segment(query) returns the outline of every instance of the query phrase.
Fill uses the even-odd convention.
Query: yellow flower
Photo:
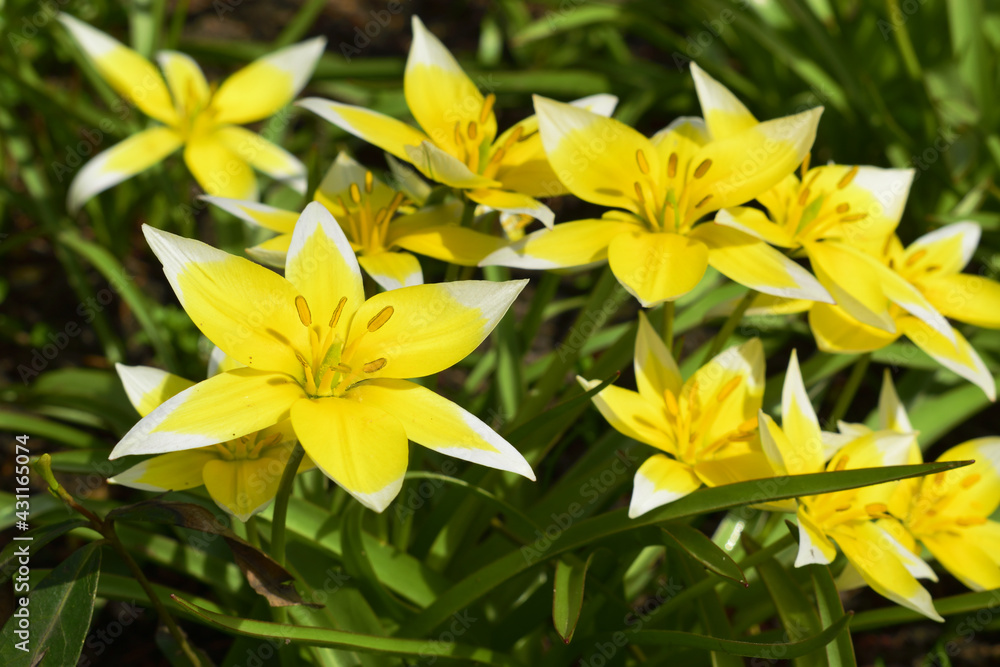
[[[391,117],[360,107],[343,104],[320,98],[307,98],[297,103],[346,131],[410,163],[431,180],[462,190],[470,200],[505,213],[528,215],[551,227],[553,212],[535,198],[566,194],[565,189],[550,168],[537,133],[538,121],[534,116],[521,121],[497,137],[498,128],[494,108],[495,96],[491,93],[484,97],[444,45],[414,16],[412,20],[413,39],[404,73],[404,89],[407,105],[422,131]],[[612,112],[617,99],[609,95],[598,95],[576,102],[606,114]]]
[[[322,203],[308,204],[292,234],[283,277],[248,260],[224,253],[207,245],[144,226],[144,232],[183,308],[203,333],[234,360],[247,367],[225,371],[177,394],[147,415],[118,443],[110,456],[188,450],[234,439],[290,419],[293,431],[312,461],[328,476],[368,507],[381,512],[399,492],[408,461],[407,439],[451,456],[535,478],[527,462],[512,446],[476,417],[425,387],[405,379],[438,373],[471,353],[493,329],[527,281],[471,281],[405,287],[365,299],[359,265],[345,235]]]
[[[314,200],[320,202],[334,215],[357,254],[360,265],[384,290],[424,283],[419,261],[410,251],[461,265],[473,266],[503,243],[499,238],[460,226],[461,206],[456,202],[416,210],[403,193],[386,185],[344,153],[340,153],[314,194]],[[215,197],[203,197],[208,201],[251,223],[276,232],[278,236],[246,251],[249,255],[272,266],[283,267],[298,213],[258,203]]]
[[[633,518],[689,494],[704,484],[711,486],[772,476],[769,465],[758,444],[756,414],[760,408],[764,389],[764,355],[759,339],[728,349],[711,360],[684,383],[673,358],[641,312],[634,361],[638,392],[612,386],[607,387],[593,397],[593,401],[606,420],[622,434],[663,451],[647,459],[636,472],[629,514]],[[577,378],[586,390],[601,383]]]
[[[795,563],[797,567],[813,563],[828,564],[835,558],[837,545],[857,572],[872,589],[891,600],[936,620],[943,620],[936,612],[930,595],[916,578],[935,578],[933,571],[884,527],[871,519],[888,518],[888,506],[895,487],[890,483],[798,498],[799,551]],[[793,351],[785,381],[782,398],[782,427],[761,411],[759,417],[761,443],[777,475],[792,475],[906,464],[912,443],[911,434],[884,430],[863,433],[856,437],[830,437],[822,432],[803,383],[796,355]]]
[[[680,118],[649,139],[622,123],[582,109],[535,96],[541,138],[551,165],[568,189],[583,200],[614,208],[601,219],[579,220],[536,232],[486,258],[482,264],[499,264],[534,269],[549,269],[582,266],[607,260],[618,281],[646,307],[681,297],[697,285],[709,264],[735,281],[762,292],[784,297],[833,302],[828,293],[807,271],[763,241],[722,224],[696,224],[712,212],[749,201],[776,184],[794,170],[813,143],[821,108],[760,124],[726,88],[693,65],[691,69],[705,118]]]
[[[910,296],[904,304],[895,299],[886,311],[892,325],[892,332],[886,332],[852,316],[842,302],[837,306],[817,304],[809,311],[809,322],[820,348],[827,352],[858,353],[881,349],[904,335],[941,365],[979,386],[992,401],[996,396],[995,380],[979,356],[961,333],[950,325],[944,316],[983,327],[1000,328],[1000,283],[984,277],[960,273],[970,260],[979,242],[980,228],[973,222],[961,222],[948,225],[918,238],[905,250],[897,237],[891,235],[878,256],[871,256],[842,244],[840,250],[857,262],[841,273],[856,276],[867,268],[883,287],[898,286],[901,293],[904,287]]]
[[[68,15],[60,14],[59,19],[116,93],[137,106],[145,114],[161,123],[138,133],[98,155],[80,170],[69,187],[67,207],[74,212],[93,196],[150,167],[184,146],[184,160],[200,186],[210,194],[243,199],[257,199],[257,186],[254,168],[302,192],[305,188],[305,167],[290,153],[239,125],[266,119],[290,102],[307,82],[325,46],[325,38],[317,38],[276,51],[233,74],[216,89],[210,87],[198,65],[188,56],[171,50],[156,54],[163,76],[150,61],[104,33]]]
[[[288,419],[276,425],[210,446],[154,456],[114,476],[110,482],[144,490],[159,492],[184,490],[204,485],[213,501],[222,509],[244,522],[267,507],[275,497],[283,470],[295,443],[295,437]],[[179,392],[196,384],[156,368],[141,366],[133,367],[117,364],[116,368],[130,401],[142,417]],[[300,465],[299,472],[312,468],[312,462],[306,457]]]

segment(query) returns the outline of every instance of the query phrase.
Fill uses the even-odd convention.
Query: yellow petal
[[[751,235],[772,245],[787,248],[797,245],[789,233],[783,228],[770,220],[765,213],[756,208],[744,207],[734,207],[718,211],[715,218],[716,223],[730,227]]]
[[[982,276],[966,274],[945,274],[921,279],[919,285],[925,297],[942,315],[981,327],[996,329],[1000,328],[1000,283]]]
[[[144,417],[166,400],[196,384],[188,380],[156,368],[145,366],[128,366],[118,363],[115,367],[130,402],[136,409],[141,417]]]
[[[301,367],[296,358],[296,350],[308,350],[308,333],[299,320],[295,302],[299,294],[289,282],[273,272],[245,259],[234,256],[197,241],[187,239],[143,225],[143,231],[153,251],[163,264],[165,274],[180,302],[197,327],[228,355],[247,366],[284,372]]]
[[[714,459],[698,461],[693,465],[696,473],[706,486],[718,486],[756,479],[763,479],[774,476],[774,472],[766,456],[760,451],[752,451]],[[795,501],[791,500],[790,504],[781,504],[786,501],[779,501],[766,504],[766,508],[770,511],[795,511]]]
[[[109,457],[113,459],[124,455],[158,453],[187,450],[224,442],[275,424],[287,418],[289,409],[296,400],[304,395],[301,387],[288,376],[242,368],[216,375],[199,383],[168,400],[137,423],[116,446]]]
[[[152,457],[112,477],[107,481],[137,489],[156,492],[179,491],[197,487],[205,484],[203,472],[206,465],[217,458],[216,450],[211,447],[183,451],[173,452]]]
[[[797,518],[799,529],[799,548],[795,562],[795,568],[810,564],[830,564],[836,556],[836,548],[819,525],[811,517],[805,507],[800,506],[797,511]]]
[[[696,490],[703,484],[691,467],[661,453],[648,458],[637,471],[634,480],[634,487],[628,513],[630,518],[635,518],[651,510],[681,498]]]
[[[158,163],[183,145],[180,136],[172,129],[165,127],[155,127],[136,134],[97,155],[85,165],[75,176],[69,187],[67,198],[67,208],[74,213],[95,195]]]
[[[671,453],[676,452],[676,444],[671,435],[672,431],[666,421],[662,400],[655,402],[649,401],[638,393],[611,384],[592,397],[592,401],[610,425],[625,436]],[[584,389],[589,391],[601,383],[597,380],[586,380],[578,376],[577,380]]]
[[[634,358],[634,370],[639,394],[648,401],[655,404],[663,400],[665,390],[671,392],[675,397],[680,394],[682,378],[678,367],[671,351],[667,349],[663,340],[651,326],[644,313],[640,311]]]
[[[913,317],[904,317],[899,320],[900,329],[910,340],[944,367],[979,386],[991,401],[996,400],[996,382],[989,370],[973,348],[959,331],[952,329],[955,345],[923,322]]]
[[[509,282],[466,281],[406,287],[376,295],[363,304],[354,316],[342,361],[355,369],[373,364],[378,367],[365,373],[365,378],[382,377],[404,379],[431,375],[453,365],[475,350],[497,324],[528,281],[518,280]],[[389,319],[375,328],[369,328],[379,313],[389,313]]]
[[[382,512],[399,492],[407,466],[408,458],[407,437],[404,428],[397,419],[377,408],[346,398],[301,399],[292,406],[291,415],[294,430],[302,445],[310,457],[321,470],[365,506],[377,512]]]
[[[428,389],[409,381],[390,379],[376,379],[359,385],[348,392],[346,396],[360,403],[380,409],[394,417],[401,423],[409,440],[443,454],[493,468],[513,472],[534,480],[535,476],[526,460],[514,447],[479,419],[459,406]]]
[[[818,279],[834,298],[838,306],[855,319],[869,326],[891,333],[895,333],[895,325],[888,312],[889,300],[882,288],[883,273],[878,270],[875,264],[846,245],[834,242],[810,243],[805,244],[814,271]]]
[[[730,435],[747,422],[755,419],[760,408],[764,389],[765,359],[762,345],[759,338],[753,338],[740,345],[728,348],[713,358],[694,373],[684,385],[680,399],[690,404],[690,390],[694,387],[697,391],[698,411],[704,415],[710,411],[715,416],[710,420],[704,420],[699,430],[704,446],[712,446],[720,439]]]
[[[574,106],[535,96],[534,101],[542,141],[549,160],[560,181],[575,195],[589,202],[641,213],[645,210],[636,197],[636,184],[655,183],[662,175],[659,154],[651,142],[639,133],[621,122]]]
[[[254,201],[246,201],[205,195],[200,198],[205,201],[222,209],[233,215],[254,225],[282,234],[291,234],[299,215],[297,212],[281,209]]]
[[[406,148],[418,146],[429,139],[422,132],[392,117],[360,107],[343,104],[320,98],[305,98],[295,104],[313,112],[347,132],[372,144],[403,160],[410,161]]]
[[[423,276],[420,264],[415,256],[407,252],[396,252],[387,251],[373,254],[365,254],[357,258],[359,264],[370,277],[383,289],[388,291],[402,287],[423,284]]]
[[[241,200],[256,200],[258,196],[257,182],[251,166],[219,138],[213,135],[201,135],[188,141],[184,150],[184,159],[193,176],[206,193],[210,195]]]
[[[708,263],[732,280],[757,291],[779,297],[832,303],[833,299],[824,287],[804,268],[760,239],[736,229],[710,222],[699,225],[689,235],[701,241],[708,247]]]
[[[246,248],[247,255],[260,262],[276,268],[283,269],[286,263],[286,258],[292,236],[289,232],[289,234],[283,234],[250,248]]]
[[[820,472],[823,468],[810,468],[808,460],[812,457],[799,455],[797,450],[770,416],[759,410],[758,415],[758,425],[762,449],[771,465],[775,475],[804,474]]]
[[[686,222],[691,222],[712,211],[745,203],[777,184],[798,166],[812,146],[822,108],[816,108],[802,113],[761,123],[738,134],[707,143],[688,164],[685,194],[688,203],[684,216]],[[709,159],[711,167],[699,177],[695,175]]]
[[[650,138],[650,142],[654,145],[659,156],[661,164],[666,164],[668,169],[667,174],[668,178],[676,178],[681,183],[690,163],[696,156],[702,147],[711,140],[703,118],[682,116],[677,118]]]
[[[173,97],[174,103],[180,114],[184,117],[194,114],[206,107],[211,95],[209,86],[199,65],[189,56],[179,52],[166,50],[157,53],[156,58],[165,75],[167,84]]]
[[[956,535],[942,532],[931,536],[925,536],[921,540],[939,563],[965,585],[974,591],[994,590],[1000,587],[1000,568],[993,557],[978,544],[962,534]]]
[[[505,244],[501,238],[452,224],[431,226],[409,226],[405,229],[395,231],[390,226],[390,237],[394,245],[412,252],[463,266],[476,266],[493,253],[501,249]]]
[[[218,506],[241,521],[246,522],[252,516],[267,508],[276,496],[284,468],[294,443],[285,446],[268,448],[258,459],[247,459],[224,460],[218,457],[204,466],[205,486],[210,496]]]
[[[525,269],[548,269],[584,266],[607,259],[609,246],[616,237],[642,231],[637,223],[607,219],[594,219],[562,223],[549,230],[541,230],[534,232],[511,244],[497,249],[481,261],[482,266],[493,265],[510,266]]]
[[[782,430],[795,450],[794,456],[799,459],[790,465],[789,470],[792,474],[818,471],[822,469],[824,458],[824,446],[819,423],[805,388],[795,350],[793,349],[784,383],[782,394]],[[789,465],[789,456],[785,455],[786,466]]]
[[[404,73],[404,91],[408,107],[416,120],[433,141],[452,155],[458,155],[467,140],[478,149],[480,143],[491,144],[498,128],[493,110],[484,108],[484,97],[442,43],[429,31],[415,14],[412,18],[413,37]],[[460,144],[456,140],[456,133],[464,140]]]
[[[332,321],[335,313],[339,311],[344,315],[338,320],[337,329],[343,340],[350,322],[349,315],[361,307],[364,300],[363,281],[356,256],[341,228],[327,209],[319,202],[312,202],[306,206],[295,227],[286,257],[285,277],[304,296],[313,323],[322,327]]]
[[[242,159],[258,170],[279,181],[283,182],[296,191],[304,194],[306,186],[306,170],[304,165],[290,153],[254,132],[238,126],[224,126],[215,131],[214,136]]]
[[[942,514],[957,517],[980,517],[985,518],[993,514],[1000,505],[1000,437],[986,437],[971,440],[949,449],[939,457],[938,461],[975,460],[974,464],[944,473],[940,492],[947,490],[952,497],[946,507],[930,507]]]
[[[542,222],[547,228],[552,228],[554,221],[554,213],[546,206],[532,197],[522,193],[496,189],[483,189],[479,190],[473,190],[467,193],[468,198],[491,209],[511,214],[524,214]]]
[[[443,184],[462,189],[475,188],[491,188],[500,186],[499,182],[474,172],[464,163],[429,141],[424,141],[416,146],[408,145],[403,147],[405,153],[404,158],[412,164],[428,178]]]
[[[888,333],[881,329],[869,326],[858,321],[849,315],[842,307],[818,303],[810,309],[808,319],[820,350],[830,353],[857,354],[881,349],[899,338],[902,332]]]
[[[822,233],[817,223],[816,228],[819,237],[828,236],[841,238],[844,242],[873,255],[879,255],[885,247],[886,239],[894,233],[900,221],[914,175],[914,169],[888,169],[866,166],[827,165],[811,171],[807,176],[811,183],[810,190],[826,193],[822,206],[828,219],[838,220],[845,216],[848,220],[828,224]],[[846,187],[841,184],[852,170],[855,174]],[[835,212],[846,204],[850,208],[842,216]],[[865,214],[860,220],[852,220],[858,214]],[[818,176],[812,179],[814,172]]]
[[[100,74],[119,95],[133,103],[147,115],[168,125],[177,123],[177,116],[164,80],[153,64],[136,52],[104,33],[69,15],[60,13],[58,19],[92,61]]]
[[[906,568],[898,551],[890,548],[894,540],[886,532],[870,522],[853,523],[850,530],[838,531],[835,538],[844,554],[873,590],[894,602],[938,621],[944,621],[935,610],[930,595]]]
[[[643,307],[650,308],[660,303],[677,299],[690,291],[701,281],[708,264],[708,249],[701,241],[670,233],[639,233],[635,234],[618,234],[612,240],[608,249],[608,257],[611,268],[617,279],[628,292],[637,298]]]
[[[996,565],[1000,568],[1000,522],[989,520],[981,525],[968,527],[965,531],[969,541],[976,544],[986,552],[993,560]]]
[[[324,37],[317,37],[276,51],[258,59],[233,74],[222,83],[212,99],[216,122],[222,124],[243,124],[261,120],[270,116],[292,101],[309,80],[327,42]]]
[[[690,67],[701,109],[707,126],[714,140],[724,139],[756,126],[758,121],[731,91],[701,69],[696,63],[692,62]]]
[[[960,272],[967,265],[979,243],[981,232],[979,225],[973,222],[960,222],[947,225],[920,237],[907,247],[904,254],[903,263],[912,272],[922,272],[932,269],[937,273],[946,275]]]

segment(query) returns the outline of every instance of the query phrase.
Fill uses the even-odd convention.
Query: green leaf
[[[730,556],[702,532],[685,524],[673,522],[660,528],[667,539],[667,546],[679,549],[686,553],[708,570],[726,579],[748,586],[748,582],[744,573]]]
[[[787,659],[807,655],[820,649],[834,640],[847,625],[851,615],[846,615],[820,633],[798,642],[776,643],[762,643],[750,641],[728,640],[685,632],[660,630],[641,630],[627,638],[634,644],[698,648],[741,656],[766,659]]]
[[[19,635],[19,616],[12,616],[0,633],[0,662],[9,667],[36,665],[44,657],[46,665],[75,665],[82,651],[83,643],[90,625],[100,571],[101,543],[91,543],[76,551],[51,571],[29,595],[29,605],[18,609],[28,610],[29,626],[25,635]],[[15,646],[23,641],[29,650],[23,651]]]
[[[844,615],[844,610],[832,575],[828,565],[813,564],[808,566],[812,580],[818,608],[823,626],[828,627],[837,619]],[[826,646],[826,654],[830,667],[856,667],[856,662],[850,628],[837,637],[836,641],[832,642]]]
[[[36,527],[24,533],[22,537],[31,538],[30,540],[15,540],[8,543],[0,554],[0,583],[6,582],[20,566],[20,556],[19,551],[24,548],[28,548],[31,556],[58,537],[74,529],[90,526],[89,521],[82,519],[71,519],[59,523]]]
[[[985,609],[992,615],[1000,602],[1000,590],[993,590],[962,594],[935,600],[934,605],[939,614],[946,617],[962,614],[972,614]],[[887,607],[858,613],[852,625],[853,632],[861,632],[879,628],[924,620],[925,616],[909,609],[897,606]]]
[[[365,652],[395,654],[414,657],[463,660],[471,663],[504,666],[517,664],[512,658],[486,648],[436,640],[406,639],[359,634],[327,629],[273,623],[232,617],[212,612],[192,604],[176,595],[171,595],[177,604],[214,625],[235,634],[285,640],[306,645],[345,649]]]
[[[567,560],[561,560],[557,561],[554,584],[552,613],[554,625],[558,633],[565,643],[570,643],[578,622],[582,608],[586,575],[594,554],[592,553],[585,562],[575,562]]]
[[[366,598],[374,605],[397,620],[407,617],[409,613],[403,605],[388,592],[375,573],[364,546],[362,520],[366,509],[359,503],[355,503],[346,511],[342,537],[344,567],[348,574],[353,577]]]

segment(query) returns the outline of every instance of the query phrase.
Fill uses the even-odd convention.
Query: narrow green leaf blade
[[[745,587],[749,584],[744,573],[730,556],[701,531],[681,523],[671,523],[660,528],[667,540],[667,546],[679,549],[689,555],[708,570],[724,578],[741,584]]]
[[[582,608],[587,571],[593,558],[592,553],[585,562],[578,561],[574,562],[567,559],[559,560],[556,565],[553,595],[553,619],[556,630],[565,643],[570,643],[576,628]]]
[[[29,540],[18,540],[10,542],[0,553],[0,583],[6,582],[18,568],[25,548],[28,549],[29,557],[58,537],[76,528],[86,527],[90,524],[84,519],[72,519],[61,522],[37,527],[27,532],[22,536],[33,538]]]

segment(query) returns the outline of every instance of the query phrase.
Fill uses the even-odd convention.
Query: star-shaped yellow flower
[[[892,600],[938,621],[944,620],[936,613],[929,592],[918,582],[918,578],[935,579],[933,571],[888,531],[872,519],[888,518],[888,507],[894,488],[891,483],[798,498],[799,551],[795,563],[797,567],[813,563],[828,564],[834,560],[838,545],[850,563],[873,590]],[[854,437],[830,437],[822,432],[803,383],[796,355],[793,350],[783,390],[781,427],[761,411],[759,415],[760,439],[776,475],[792,475],[906,464],[912,443],[912,434],[885,430],[864,433]]]
[[[365,300],[359,266],[345,234],[324,206],[314,201],[306,207],[292,234],[284,276],[204,244],[143,226],[144,232],[182,306],[202,332],[235,361],[247,366],[218,374],[174,396],[141,420],[116,446],[110,457],[188,450],[230,440],[290,419],[295,435],[317,467],[370,509],[381,512],[400,491],[408,459],[407,439],[451,456],[535,478],[528,464],[518,451],[473,415],[434,392],[406,379],[434,374],[464,358],[485,339],[527,282],[462,281],[400,288]]]
[[[160,162],[183,145],[185,162],[199,184],[209,194],[244,199],[257,199],[256,169],[301,191],[305,190],[305,168],[293,155],[240,125],[268,118],[291,101],[307,82],[325,46],[325,38],[316,38],[276,51],[237,71],[215,89],[209,86],[198,64],[185,54],[164,50],[157,55],[163,76],[152,63],[108,35],[68,15],[60,13],[59,18],[107,82],[120,95],[137,106],[145,114],[161,123],[138,133],[94,157],[76,175],[69,188],[67,208],[75,213],[91,197]]]
[[[971,259],[979,241],[980,227],[972,221],[951,224],[922,236],[904,249],[897,236],[890,236],[878,256],[871,256],[845,245],[839,249],[856,261],[844,275],[857,276],[866,267],[883,286],[895,285],[904,286],[911,295],[906,305],[894,300],[886,309],[894,330],[887,332],[857,319],[842,305],[815,304],[809,311],[809,322],[820,348],[826,352],[858,353],[881,349],[903,335],[943,366],[979,386],[992,401],[997,397],[995,380],[979,356],[962,334],[948,323],[945,316],[982,327],[1000,328],[1000,283],[982,276],[960,273]]]
[[[404,75],[404,92],[409,109],[422,131],[389,116],[360,107],[343,104],[320,98],[307,98],[297,103],[346,131],[412,164],[429,179],[463,191],[470,200],[504,213],[528,215],[551,227],[553,212],[536,198],[566,194],[566,190],[550,167],[538,136],[538,120],[533,116],[521,121],[497,137],[498,128],[494,109],[495,97],[493,93],[484,96],[443,44],[414,16],[412,20],[413,38]],[[618,100],[611,95],[597,95],[576,102],[609,116]]]
[[[833,302],[828,293],[806,270],[758,238],[721,224],[696,224],[716,210],[750,201],[776,184],[794,170],[813,143],[821,107],[760,124],[729,90],[694,65],[691,69],[705,119],[682,117],[649,139],[621,122],[582,109],[536,96],[535,105],[546,155],[560,179],[572,193],[588,202],[615,208],[602,218],[563,223],[550,230],[539,230],[486,258],[483,263],[534,269],[569,268],[607,260],[618,281],[647,308],[682,297],[699,283],[709,264],[735,281],[759,291],[784,297]]]
[[[634,362],[638,392],[610,385],[593,397],[593,402],[608,422],[623,435],[648,444],[662,451],[646,460],[636,473],[629,514],[633,518],[689,494],[704,484],[711,486],[771,476],[771,471],[757,438],[757,413],[760,408],[764,389],[764,355],[759,339],[755,338],[740,346],[728,349],[711,360],[684,383],[674,359],[641,312]],[[577,378],[584,388],[589,389],[601,383]]]
[[[421,266],[411,251],[460,265],[473,266],[504,243],[501,239],[459,225],[461,206],[455,202],[417,209],[424,201],[411,202],[405,194],[388,186],[345,153],[340,153],[314,194],[314,200],[320,202],[334,215],[357,254],[360,265],[384,290],[424,283]],[[246,251],[249,255],[272,266],[283,267],[298,213],[258,203],[215,197],[203,197],[208,201],[253,224],[278,232],[278,236]]]
[[[139,489],[158,492],[186,490],[204,485],[210,496],[219,507],[243,522],[267,507],[275,497],[285,465],[295,444],[295,437],[288,419],[275,425],[211,446],[156,455],[114,476],[110,482]],[[142,417],[181,391],[192,387],[195,383],[156,368],[141,366],[132,367],[118,364],[116,368],[130,401]],[[299,472],[315,467],[306,456],[299,467]]]

